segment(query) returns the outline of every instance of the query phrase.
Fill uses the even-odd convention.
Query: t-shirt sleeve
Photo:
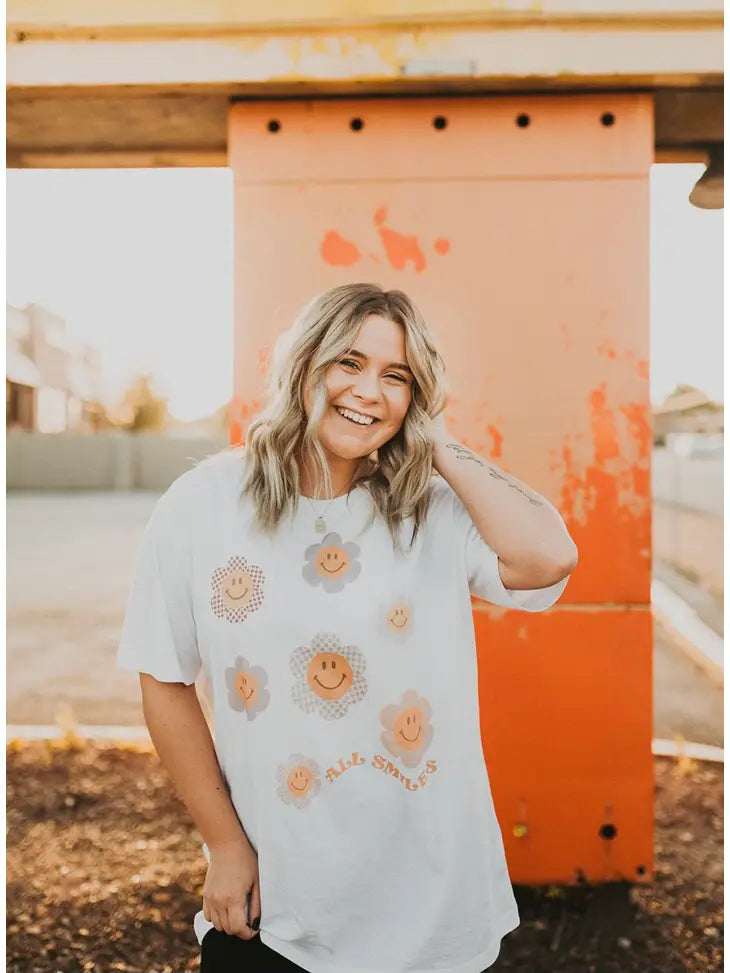
[[[175,484],[159,499],[145,528],[138,551],[117,654],[117,666],[121,669],[147,673],[162,682],[194,683],[201,669],[193,607],[191,580],[191,555],[189,539],[189,521],[179,502],[178,491]]]
[[[544,611],[556,603],[566,588],[570,575],[547,587],[521,590],[506,589],[500,577],[497,554],[481,537],[468,512],[458,496],[444,480],[438,489],[442,494],[441,501],[449,508],[453,519],[453,531],[464,554],[470,592],[473,596],[497,605],[532,612]]]

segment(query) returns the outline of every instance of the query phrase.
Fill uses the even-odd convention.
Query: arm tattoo
[[[484,461],[470,450],[460,444],[452,443],[454,444],[447,444],[447,448],[453,450],[456,454],[456,458],[476,462],[479,466],[484,466]]]
[[[508,484],[509,487],[518,491],[529,500],[531,504],[538,506],[545,506],[542,502],[528,494],[518,484],[511,482],[509,478],[494,467],[488,466],[489,475],[494,478],[499,479]],[[454,451],[457,459],[476,462],[479,466],[485,466],[484,461],[469,449],[457,443],[449,443],[446,447]]]

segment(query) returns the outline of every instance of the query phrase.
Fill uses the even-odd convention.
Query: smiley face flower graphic
[[[381,735],[381,741],[389,752],[402,760],[403,764],[408,767],[416,767],[420,762],[424,753],[433,739],[433,728],[430,723],[431,709],[428,701],[421,697],[413,690],[408,690],[402,696],[398,704],[385,706],[381,711],[381,722],[385,729]]]
[[[291,755],[287,761],[277,767],[276,775],[278,781],[277,794],[284,803],[293,805],[300,809],[308,806],[313,798],[318,794],[322,787],[321,774],[318,764],[313,760],[297,753]]]
[[[263,602],[263,589],[264,577],[263,572],[258,566],[250,565],[244,557],[234,556],[229,559],[225,568],[218,568],[213,572],[211,607],[216,616],[234,623],[244,621],[248,615],[259,608]]]
[[[343,646],[338,637],[332,633],[320,632],[312,640],[311,645],[301,646],[294,650],[290,658],[290,668],[296,680],[292,688],[292,698],[295,704],[307,713],[317,711],[325,719],[337,719],[345,716],[349,706],[361,700],[366,694],[367,686],[364,676],[366,661],[360,649],[352,645]]]
[[[361,565],[359,560],[360,546],[351,541],[344,544],[338,532],[330,532],[323,537],[321,541],[308,547],[305,552],[305,563],[302,569],[303,578],[312,586],[321,585],[326,592],[331,593],[341,591],[347,583],[354,582],[361,572]]]
[[[268,676],[265,670],[260,666],[250,666],[247,660],[242,656],[237,656],[232,667],[226,667],[225,674],[229,705],[236,711],[244,711],[249,721],[253,719],[266,708],[270,700],[270,694],[267,687]]]
[[[413,599],[409,597],[403,592],[396,591],[388,601],[381,602],[378,606],[378,626],[380,634],[393,643],[401,644],[411,640],[414,632],[414,606]]]

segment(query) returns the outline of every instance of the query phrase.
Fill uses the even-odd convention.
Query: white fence
[[[84,489],[89,490],[120,489],[165,490],[176,477],[207,455],[227,447],[227,437],[194,437],[155,433],[134,434],[115,432],[92,435],[32,434],[14,430],[7,433],[7,489],[40,490]],[[722,517],[723,511],[723,458],[684,456],[657,446],[652,453],[652,496],[663,503]]]
[[[227,446],[227,437],[180,437],[159,433],[132,434],[120,432],[99,433],[95,435],[43,434],[8,431],[6,442],[6,485],[9,490],[66,490],[143,489],[164,491],[180,475],[202,458]]]

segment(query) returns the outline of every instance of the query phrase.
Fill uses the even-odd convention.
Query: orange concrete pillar
[[[653,811],[651,625],[649,322],[649,170],[653,157],[652,101],[648,94],[260,101],[235,104],[230,111],[229,158],[235,180],[235,384],[231,436],[237,442],[261,399],[264,372],[275,336],[289,325],[297,308],[317,291],[346,281],[365,280],[403,289],[419,304],[442,346],[452,385],[447,421],[456,436],[544,494],[559,508],[578,547],[581,561],[560,604],[544,614],[530,615],[475,602],[483,744],[512,878],[521,883],[626,880],[652,879]]]

